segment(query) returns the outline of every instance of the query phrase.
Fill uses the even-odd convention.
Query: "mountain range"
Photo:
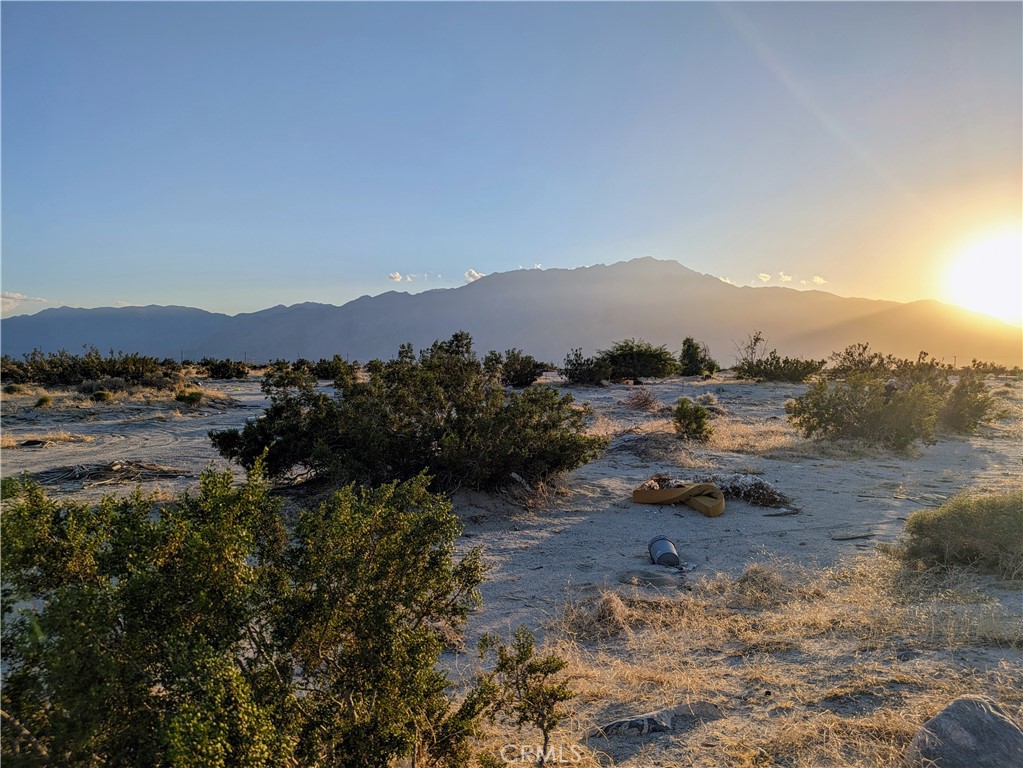
[[[973,359],[1018,366],[1023,358],[1023,330],[990,317],[928,299],[909,303],[841,297],[819,290],[802,291],[781,287],[738,287],[689,269],[674,260],[643,259],[572,269],[521,270],[488,275],[463,286],[412,294],[392,291],[376,296],[363,296],[340,306],[310,302],[231,316],[178,305],[83,309],[63,307],[0,320],[0,351],[17,357],[36,349],[77,353],[87,344],[101,349],[196,360],[206,356],[261,362],[275,359],[320,358],[340,354],[354,361],[393,357],[401,343],[410,342],[417,350],[462,329],[472,334],[478,352],[519,348],[540,359],[559,364],[573,347],[589,354],[626,338],[642,339],[677,351],[686,335],[708,345],[713,357],[726,367],[734,361],[736,349],[757,329],[782,356],[823,358],[856,342],[869,342],[873,350],[913,358],[922,351],[947,362],[966,363]]]

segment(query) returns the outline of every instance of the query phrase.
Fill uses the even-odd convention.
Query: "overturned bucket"
[[[680,560],[676,548],[673,542],[665,536],[661,535],[654,538],[650,541],[648,547],[650,556],[653,563],[665,566],[679,566]]]

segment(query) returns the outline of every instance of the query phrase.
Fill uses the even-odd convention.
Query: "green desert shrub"
[[[902,553],[907,559],[920,560],[929,565],[976,565],[990,570],[1006,578],[1023,580],[1023,491],[965,494],[954,497],[939,508],[917,510],[909,516],[905,528],[908,539],[903,543]]]
[[[982,375],[969,368],[959,372],[922,352],[915,361],[870,353],[868,344],[851,345],[845,352],[831,357],[835,365],[826,374],[827,379],[838,379],[830,383],[823,378],[814,381],[807,393],[785,404],[789,419],[805,437],[858,438],[887,445],[896,449],[904,449],[917,440],[931,443],[938,428],[955,433],[971,433],[997,412],[996,400],[988,392]]]
[[[183,403],[187,405],[197,405],[203,400],[203,392],[198,390],[189,390],[187,391],[180,391],[175,396],[175,400]]]
[[[316,378],[331,380],[336,386],[338,381],[345,382],[355,379],[358,369],[358,363],[349,362],[339,355],[334,355],[331,359],[322,358],[310,367],[310,371]]]
[[[8,384],[3,386],[3,392],[6,394],[14,395],[22,393],[23,389],[20,385],[16,384]]]
[[[553,367],[523,353],[520,349],[513,348],[506,351],[503,355],[495,351],[489,352],[484,360],[484,368],[498,375],[503,385],[515,388],[524,388],[534,384],[543,373]]]
[[[613,371],[610,362],[601,357],[583,357],[581,349],[577,348],[572,350],[566,357],[560,372],[570,384],[585,384],[598,385],[612,378]]]
[[[915,441],[933,442],[940,399],[927,385],[917,384],[906,390],[887,392],[884,381],[868,374],[853,373],[843,382],[830,383],[824,379],[815,380],[805,394],[786,403],[785,408],[790,422],[806,437],[862,439],[883,444],[902,451]]]
[[[705,441],[709,439],[713,433],[713,428],[710,423],[710,412],[704,407],[684,397],[680,397],[677,402],[672,414],[674,429],[682,438],[690,440]]]
[[[678,372],[684,376],[696,376],[715,373],[720,369],[720,365],[711,357],[709,347],[704,343],[699,343],[692,337],[686,337],[683,341],[678,363]]]
[[[44,386],[72,387],[84,382],[115,378],[124,380],[129,385],[170,388],[176,385],[181,376],[181,366],[172,360],[160,360],[135,353],[127,354],[120,352],[104,356],[94,347],[87,346],[85,354],[75,355],[63,350],[53,353],[45,353],[37,349],[26,355],[19,361],[7,355],[0,357],[0,376],[13,383],[35,383]]]
[[[44,395],[39,397],[34,406],[36,408],[47,408],[52,406],[53,402],[53,398],[49,395]]]
[[[110,391],[104,390],[96,390],[91,395],[91,399],[95,402],[108,402],[113,399],[113,395]]]
[[[205,370],[208,377],[212,379],[244,379],[248,377],[249,371],[248,365],[244,362],[227,359],[218,359],[206,357],[199,361],[199,366]]]
[[[953,432],[968,434],[974,432],[980,424],[988,420],[997,411],[995,398],[987,391],[983,375],[967,368],[959,373],[957,381],[948,392],[939,413],[939,421],[942,426]]]
[[[429,492],[425,476],[370,489],[342,488],[317,508],[299,511],[289,529],[257,467],[239,487],[228,473],[204,472],[198,493],[158,504],[139,493],[127,498],[108,497],[96,506],[52,500],[33,483],[6,484],[0,555],[4,577],[3,676],[0,698],[5,723],[0,733],[5,764],[68,766],[322,766],[384,768],[415,756],[415,765],[466,766],[480,721],[501,712],[506,696],[492,674],[456,698],[438,662],[446,634],[458,631],[477,602],[484,572],[479,549],[455,558],[459,522],[446,499]],[[531,691],[547,686],[525,659]]]
[[[393,361],[371,361],[365,366],[366,380],[343,382],[332,396],[316,390],[311,376],[294,371],[272,370],[264,378],[263,389],[271,403],[261,418],[249,420],[242,429],[211,433],[211,439],[221,455],[249,467],[266,452],[266,470],[275,478],[297,471],[373,485],[395,479],[407,479],[427,470],[437,488],[493,489],[514,482],[514,474],[532,482],[579,466],[594,458],[607,441],[585,434],[584,422],[589,409],[577,407],[572,397],[538,385],[519,392],[505,390],[495,374],[473,353],[471,336],[462,332],[415,355],[410,345],[403,345]]]
[[[656,346],[643,340],[627,339],[613,343],[610,349],[599,351],[596,356],[610,365],[612,379],[662,378],[677,372],[677,362],[674,356],[664,345]]]
[[[775,349],[768,351],[766,347],[767,343],[762,333],[758,330],[749,335],[746,341],[737,346],[737,360],[732,369],[737,378],[761,381],[778,381],[798,383],[819,372],[824,368],[827,361],[797,358],[780,357]]]

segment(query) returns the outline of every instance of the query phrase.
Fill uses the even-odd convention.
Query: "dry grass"
[[[0,448],[6,449],[14,448],[27,441],[38,441],[44,443],[52,442],[69,443],[85,443],[92,442],[95,438],[91,436],[69,433],[65,431],[43,433],[30,433],[15,435],[6,432],[0,435]]]
[[[885,555],[877,554],[817,573],[780,562],[751,565],[737,579],[721,575],[702,580],[677,595],[648,596],[634,590],[608,590],[570,604],[548,628],[547,647],[567,659],[576,697],[569,705],[573,711],[553,742],[586,747],[580,765],[627,766],[670,765],[719,766],[897,766],[918,727],[955,697],[971,692],[990,696],[1014,713],[1023,705],[1023,623],[982,592],[974,574],[964,571],[918,572]],[[694,724],[691,729],[630,738],[580,739],[591,726],[699,700],[715,703],[726,713],[723,720]],[[489,734],[488,751],[532,737],[498,729]]]
[[[623,402],[629,409],[653,413],[660,411],[664,406],[651,389],[644,387],[637,387],[632,389]]]
[[[785,450],[791,450],[800,446],[804,441],[791,426],[781,420],[756,423],[745,422],[725,417],[717,417],[712,422],[714,431],[707,445],[714,450],[765,456]]]

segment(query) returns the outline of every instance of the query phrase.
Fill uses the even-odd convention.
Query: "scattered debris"
[[[80,465],[72,467],[63,467],[42,471],[29,476],[42,485],[73,485],[86,489],[106,484],[133,483],[152,480],[186,477],[196,477],[193,473],[149,463],[122,460],[100,465]]]

